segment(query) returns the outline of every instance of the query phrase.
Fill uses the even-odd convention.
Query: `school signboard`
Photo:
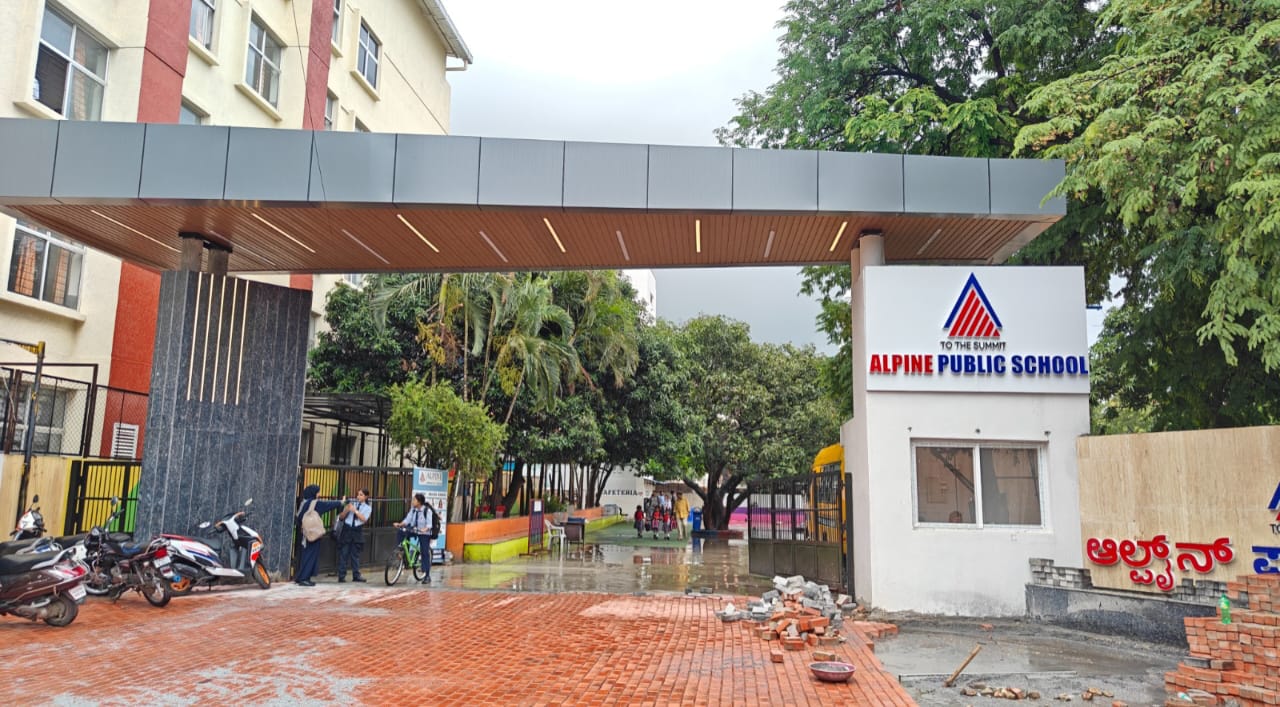
[[[433,562],[438,563],[443,562],[444,556],[448,511],[447,507],[448,499],[448,472],[436,469],[415,467],[413,489],[415,493],[423,493],[427,501],[440,515],[440,534],[432,544],[432,553]]]
[[[978,267],[884,266],[864,269],[867,308],[865,319],[867,391],[886,391],[1089,394],[1089,368],[1083,270],[1075,267]]]

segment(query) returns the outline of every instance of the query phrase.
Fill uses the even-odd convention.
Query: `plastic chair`
[[[564,526],[560,525],[555,525],[549,520],[544,520],[546,531],[546,544],[549,547],[558,540],[560,544],[560,552],[563,554],[565,550],[565,545],[566,539]]]

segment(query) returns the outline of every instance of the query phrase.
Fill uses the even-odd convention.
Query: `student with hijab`
[[[318,501],[317,497],[320,490],[319,485],[312,484],[303,489],[302,496],[302,501],[295,517],[295,526],[298,530],[297,535],[302,547],[297,573],[294,582],[299,585],[310,587],[315,585],[312,579],[317,573],[318,557],[320,548],[319,541],[308,542],[302,532],[301,527],[303,514],[312,509],[312,503],[316,512],[322,514],[342,508],[346,501],[345,497],[340,501]]]

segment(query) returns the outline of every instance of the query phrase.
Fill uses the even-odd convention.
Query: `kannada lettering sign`
[[[1171,592],[1176,584],[1174,565],[1181,572],[1195,571],[1201,574],[1210,574],[1218,563],[1225,564],[1235,561],[1235,553],[1229,538],[1221,537],[1210,543],[1174,543],[1173,548],[1179,551],[1172,559],[1168,536],[1160,533],[1149,540],[1112,539],[1108,538],[1089,538],[1086,543],[1086,553],[1089,560],[1095,564],[1110,567],[1121,563],[1130,568],[1129,578],[1136,585],[1149,586],[1153,584],[1161,591]]]
[[[1015,268],[887,267],[869,268],[863,273],[866,303],[867,390],[1002,392],[1035,393],[1089,393],[1089,370],[1083,278],[1080,268]]]

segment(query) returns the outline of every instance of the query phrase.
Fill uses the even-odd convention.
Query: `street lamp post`
[[[0,338],[0,343],[6,343],[15,345],[25,349],[36,355],[35,379],[32,388],[26,411],[26,416],[23,440],[23,465],[19,488],[16,523],[20,521],[24,512],[23,503],[26,497],[30,474],[32,451],[36,418],[36,405],[40,389],[45,351],[45,342],[41,341],[34,344],[8,339]]]

